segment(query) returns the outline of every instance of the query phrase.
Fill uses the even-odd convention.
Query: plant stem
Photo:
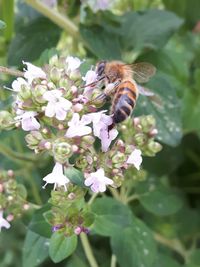
[[[116,267],[117,259],[115,255],[113,254],[112,253],[111,262],[111,267]]]
[[[92,195],[88,202],[88,205],[91,205],[95,199],[97,197],[98,193],[96,193],[92,194]]]
[[[49,7],[40,1],[36,0],[25,0],[26,3],[43,15],[48,18],[71,35],[72,36],[76,38],[77,38],[79,34],[78,27],[66,16],[61,15],[58,11]]]
[[[20,71],[7,68],[7,67],[0,66],[0,73],[3,73],[14,76],[19,76],[24,77],[24,73]]]
[[[27,161],[36,162],[37,160],[37,159],[30,155],[27,155],[23,153],[23,154],[12,150],[6,146],[4,146],[4,145],[0,143],[0,153],[5,156],[15,161],[17,160],[18,161]]]
[[[171,249],[175,251],[180,255],[181,255],[186,262],[188,254],[188,253],[186,249],[184,247],[180,241],[181,240],[175,239],[167,239],[167,238],[163,236],[158,233],[154,233],[154,236],[155,240],[163,245],[164,245]]]
[[[93,254],[92,249],[89,242],[87,235],[85,233],[81,233],[80,236],[81,242],[86,256],[89,262],[91,267],[98,267],[98,265]]]
[[[111,193],[115,199],[121,202],[121,200],[120,195],[116,189],[110,187],[109,189]]]

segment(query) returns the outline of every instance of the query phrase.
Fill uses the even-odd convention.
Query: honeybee
[[[143,83],[148,81],[156,72],[156,68],[152,64],[144,62],[132,64],[126,64],[120,61],[100,61],[96,67],[97,78],[97,82],[104,80],[105,88],[103,93],[97,97],[98,99],[105,100],[108,96],[113,98],[112,99],[111,114],[113,114],[113,125],[109,128],[113,128],[115,124],[119,123],[125,120],[129,116],[131,115],[136,103],[139,93],[142,94],[151,96],[153,93],[138,85],[136,82]]]

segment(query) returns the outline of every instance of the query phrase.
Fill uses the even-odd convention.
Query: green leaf
[[[6,24],[6,28],[4,32],[4,36],[7,42],[11,40],[13,34],[14,24],[14,0],[2,0],[2,15],[3,19]]]
[[[77,255],[75,254],[73,254],[73,255],[67,264],[66,267],[88,267],[87,263]]]
[[[84,40],[86,44],[86,46],[97,58],[102,59],[120,59],[121,57],[121,51],[119,42],[117,34],[108,31],[104,28],[103,27],[98,25],[90,27],[85,26],[81,24],[80,31],[81,35]]]
[[[104,198],[96,199],[96,200],[92,205],[92,210],[96,216],[95,219],[94,224],[92,228],[94,231],[100,235],[107,236],[111,236],[117,234],[120,228],[128,227],[131,224],[132,220],[132,214],[128,207],[122,204],[114,199],[113,198],[103,197]]]
[[[82,187],[83,187],[87,188],[86,187],[84,184],[84,177],[82,172],[73,167],[68,167],[70,168],[66,168],[65,171],[65,175],[69,178],[72,183]]]
[[[174,32],[176,32],[182,24],[183,20],[172,13],[167,11],[161,10],[148,10],[143,12],[131,12],[127,13],[122,16],[122,25],[120,30],[123,36],[121,40],[123,49],[128,50],[134,50],[139,52],[145,49],[158,49],[163,47],[167,42]]]
[[[29,225],[29,229],[38,234],[44,237],[50,238],[52,233],[51,230],[51,226],[45,219],[43,214],[47,211],[49,210],[50,205],[45,205],[45,206],[35,212],[31,221]]]
[[[179,101],[177,97],[176,93],[168,75],[161,72],[158,72],[156,76],[148,83],[147,87],[151,89],[159,98],[161,103],[154,102],[147,97],[141,95],[138,100],[136,109],[134,114],[138,116],[145,114],[147,115],[150,114],[154,116],[156,120],[156,126],[158,130],[158,134],[157,139],[162,142],[171,146],[175,146],[179,144],[181,140],[182,136],[181,111]]]
[[[137,219],[134,219],[131,226],[124,228],[119,228],[118,234],[111,236],[111,245],[113,253],[117,256],[117,260],[121,266],[126,266],[141,267],[139,266],[151,267],[155,260],[156,254],[156,249],[155,242],[152,235],[150,230],[147,228],[143,222]]]
[[[5,21],[4,23],[1,19],[0,22],[0,30],[5,28],[6,26]]]
[[[48,256],[48,252],[49,240],[31,231],[28,231],[26,237],[24,244],[23,251],[23,267],[29,266],[30,267],[39,266]]]
[[[140,203],[142,204],[145,209],[155,214],[160,216],[164,216],[176,213],[176,212],[182,208],[183,204],[183,202],[180,197],[176,194],[169,188],[167,188],[161,185],[156,185],[150,182],[150,178],[149,181],[147,181],[140,183],[139,184],[136,189],[136,193],[138,194]]]
[[[9,49],[8,56],[8,61],[9,65],[20,65],[23,60],[28,61],[32,61],[38,59],[43,51],[46,49],[50,49],[56,45],[59,39],[60,35],[60,29],[54,24],[49,20],[43,17],[40,17],[29,22],[26,26],[22,27],[11,42]]]
[[[57,263],[68,257],[73,253],[76,248],[77,244],[77,236],[75,235],[69,237],[65,237],[62,233],[55,232],[52,236],[50,241],[49,254],[49,255],[53,261],[53,262]]]
[[[183,265],[181,265],[176,261],[172,258],[171,258],[168,256],[162,253],[159,253],[158,256],[157,260],[154,266],[152,267],[162,267],[160,266],[165,267],[180,267]]]

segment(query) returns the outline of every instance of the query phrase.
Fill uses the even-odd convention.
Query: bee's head
[[[99,78],[103,76],[105,71],[105,68],[107,61],[102,61],[98,62],[98,63],[96,67],[96,72]]]

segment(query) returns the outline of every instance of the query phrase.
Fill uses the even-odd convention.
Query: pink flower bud
[[[48,141],[44,143],[44,147],[48,150],[49,150],[53,147],[52,146],[51,142],[48,142]]]
[[[58,127],[59,130],[63,130],[64,129],[64,125],[63,124],[59,124]]]
[[[13,221],[14,217],[12,214],[9,214],[6,218],[6,220],[10,222]]]
[[[77,145],[72,145],[72,147],[71,147],[73,152],[78,152],[79,149]]]
[[[30,208],[29,204],[24,204],[23,207],[24,210],[28,210]]]
[[[0,184],[0,193],[2,193],[4,189],[3,184]]]
[[[9,177],[13,177],[14,175],[14,171],[12,170],[8,170],[7,173]]]
[[[137,117],[136,116],[133,120],[135,126],[136,126],[140,123],[140,119]]]
[[[83,109],[83,105],[79,103],[75,104],[73,107],[73,111],[75,112],[79,112]]]
[[[149,132],[149,134],[152,138],[153,137],[158,134],[158,130],[155,128]]]
[[[75,234],[78,235],[82,232],[82,228],[79,226],[75,228],[74,231]]]

